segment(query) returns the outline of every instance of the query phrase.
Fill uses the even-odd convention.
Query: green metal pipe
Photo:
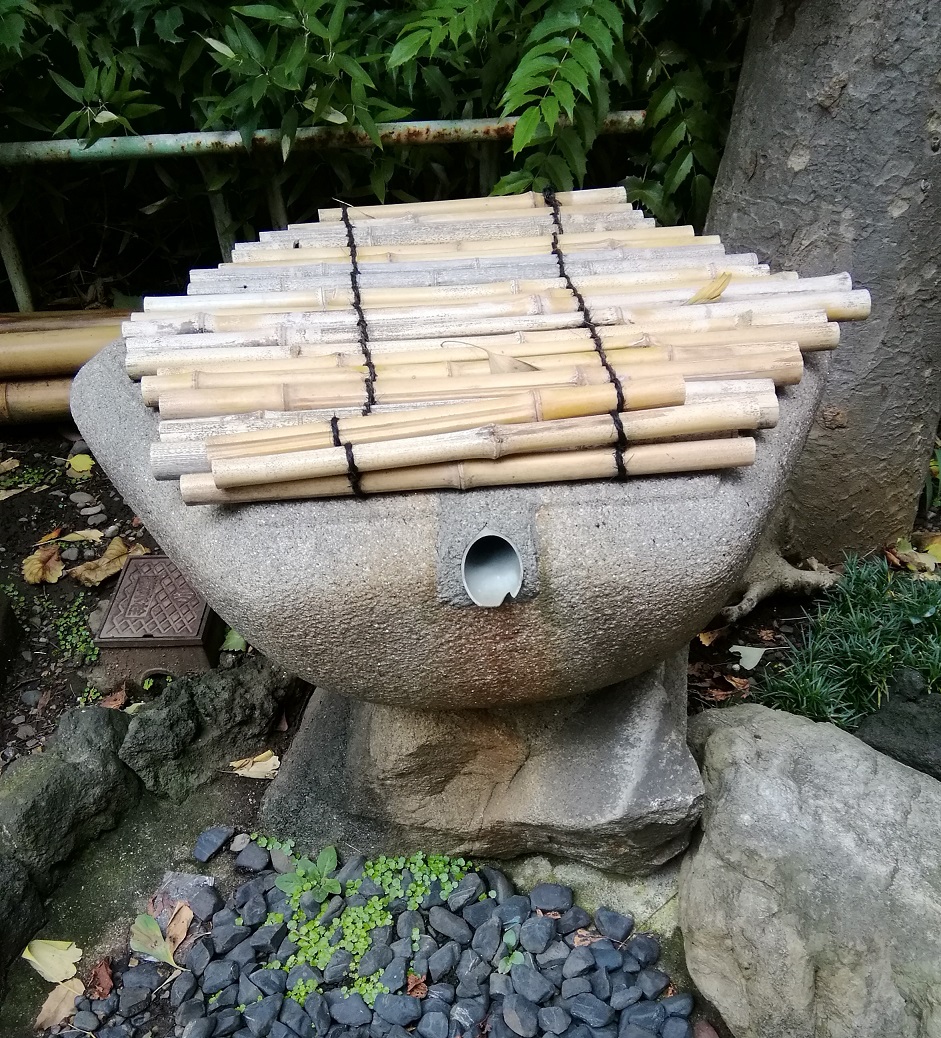
[[[80,140],[56,140],[0,143],[0,165],[10,166],[34,163],[82,161],[126,161],[139,159],[182,157],[246,151],[240,135],[234,131],[200,132],[102,138],[86,148]],[[518,120],[514,117],[500,120],[478,119],[379,123],[378,129],[382,144],[402,146],[462,143],[510,139]],[[372,147],[373,143],[363,130],[333,127],[310,127],[297,130],[294,147],[347,148]],[[602,134],[621,134],[639,130],[643,125],[644,111],[621,111],[609,114],[601,128]],[[252,150],[281,150],[279,130],[261,130],[252,137]]]

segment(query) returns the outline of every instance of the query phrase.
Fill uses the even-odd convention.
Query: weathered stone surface
[[[227,766],[230,761],[257,751],[280,715],[279,703],[292,691],[293,679],[259,657],[253,657],[235,668],[179,678],[168,685],[161,697],[134,715],[120,751],[121,759],[136,772],[149,790],[179,802]]]
[[[708,794],[701,843],[685,857],[681,872],[680,915],[689,969],[701,992],[721,1013],[737,1038],[847,1038],[858,1035],[900,1038],[941,1035],[941,874],[937,864],[941,835],[941,784],[879,753],[837,728],[757,706],[708,711],[690,722],[690,744],[701,761]]]
[[[266,504],[231,509],[183,506],[176,483],[152,478],[149,454],[158,421],[125,373],[123,345],[116,343],[95,356],[75,377],[72,411],[96,458],[127,501],[209,604],[249,641],[291,671],[344,695],[406,707],[477,708],[583,695],[639,675],[687,643],[733,594],[813,419],[824,363],[809,355],[802,384],[783,390],[778,428],[760,433],[756,464],[730,473],[490,489]],[[472,607],[460,580],[464,550],[485,527],[512,540],[522,557],[523,583],[519,599],[497,610]]]
[[[52,887],[64,862],[100,834],[114,827],[125,810],[135,802],[139,793],[139,781],[116,755],[129,720],[119,711],[96,707],[69,710],[62,717],[45,753],[18,759],[5,771],[0,789],[0,853],[20,861],[42,892]]]
[[[684,848],[701,809],[701,780],[685,743],[685,657],[683,653],[643,677],[582,699],[497,712],[476,711],[472,714],[418,711],[364,704],[317,689],[279,774],[266,795],[261,814],[265,828],[314,846],[338,839],[373,853],[432,849],[498,858],[540,850],[623,872],[649,871]]]
[[[6,970],[45,921],[41,899],[25,868],[20,863],[5,855],[0,855],[0,918],[3,922],[0,928],[0,998],[4,995]]]
[[[931,693],[923,676],[915,670],[903,669],[896,676],[880,709],[875,713],[864,719],[855,734],[870,746],[910,767],[941,780],[941,696]]]

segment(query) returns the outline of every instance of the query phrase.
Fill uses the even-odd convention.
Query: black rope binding
[[[610,411],[610,416],[614,425],[617,435],[614,451],[614,456],[617,468],[618,479],[623,481],[627,479],[628,475],[624,460],[624,452],[628,446],[628,442],[623,425],[620,413],[616,410]]]
[[[342,445],[339,433],[338,422],[339,421],[338,416],[333,415],[330,420],[330,425],[334,447],[339,447]]]
[[[560,275],[574,298],[582,318],[583,326],[587,329],[595,350],[616,392],[616,410],[620,412],[625,410],[625,399],[622,384],[608,358],[602,341],[583,297],[573,282],[565,267],[564,257],[559,245],[559,238],[563,231],[560,206],[553,189],[547,186],[543,191],[543,198],[552,211],[553,228],[551,250],[556,260]],[[619,473],[623,467],[623,459],[619,463]]]
[[[346,230],[347,244],[351,259],[351,286],[353,301],[353,307],[357,316],[356,322],[359,335],[359,344],[367,370],[367,377],[365,381],[366,401],[363,410],[364,415],[369,414],[376,402],[374,385],[377,375],[369,345],[369,335],[367,322],[362,306],[360,286],[360,274],[357,256],[357,250],[352,223],[349,216],[349,206],[341,202],[341,218]]]
[[[367,497],[361,486],[361,475],[355,462],[352,443],[345,441],[342,445],[345,451],[348,470],[348,478],[354,497],[363,498]]]

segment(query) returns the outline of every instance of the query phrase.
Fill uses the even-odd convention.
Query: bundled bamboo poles
[[[838,321],[861,319],[869,312],[869,294],[854,289],[848,273],[801,279],[793,272],[773,273],[752,254],[726,255],[718,238],[695,236],[689,227],[659,227],[628,205],[621,189],[322,211],[318,222],[265,233],[215,270],[194,271],[187,295],[145,300],[144,311],[124,323],[128,374],[140,379],[144,402],[160,410],[159,440],[151,449],[155,476],[179,480],[187,504],[216,504],[603,478],[718,469],[751,464],[758,446],[753,435],[777,422],[776,388],[800,381],[804,352],[833,349],[840,339]]]

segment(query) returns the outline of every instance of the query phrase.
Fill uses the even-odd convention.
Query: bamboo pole
[[[42,380],[0,382],[0,424],[10,424],[58,419],[68,417],[69,413],[69,398],[72,380],[68,378]]]
[[[477,461],[415,467],[363,474],[360,488],[367,494],[421,490],[456,489],[617,478],[618,473],[616,452],[606,449],[556,452],[501,459],[497,461]],[[643,444],[623,451],[622,460],[628,476],[676,474],[681,472],[718,470],[752,464],[755,456],[755,442],[750,436],[666,444]],[[347,478],[337,477],[315,480],[300,480],[224,491],[216,487],[211,474],[182,475],[180,482],[181,496],[186,504],[226,504],[339,496],[350,496],[353,491]]]
[[[360,473],[413,466],[486,459],[493,460],[511,455],[598,448],[618,441],[619,429],[610,415],[506,425],[493,423],[459,431],[359,444],[355,450],[355,465]],[[651,441],[757,429],[760,417],[759,407],[740,401],[691,405],[636,412],[619,417],[620,427],[628,441]],[[350,471],[346,448],[330,446],[317,450],[213,461],[211,471],[216,487],[229,488],[344,475]]]
[[[48,331],[13,331],[0,333],[0,378],[23,378],[73,374],[108,343],[120,337],[120,323],[115,323]]]
[[[10,332],[55,331],[67,329],[89,328],[95,326],[113,326],[127,319],[131,312],[127,310],[99,309],[97,310],[57,311],[35,311],[20,313],[0,313],[0,335]]]
[[[145,376],[141,380],[142,399],[149,406],[156,406],[161,395],[181,390],[226,388],[285,382],[295,378],[310,378],[316,375],[326,388],[336,378],[341,386],[361,381],[367,373],[361,356],[347,355],[349,363],[325,368],[318,358],[300,358],[282,361],[250,361],[207,370],[201,369]],[[601,355],[584,344],[582,351],[534,356],[524,361],[484,354],[480,359],[464,361],[434,361],[426,357],[415,363],[403,361],[401,355],[379,357],[374,366],[378,375],[377,386],[384,385],[387,378],[427,380],[441,378],[451,379],[528,370],[549,371],[557,369],[603,368]],[[607,360],[620,369],[632,371],[639,366],[679,363],[687,375],[696,374],[700,366],[718,362],[746,361],[784,350],[789,357],[800,347],[797,343],[762,344],[734,346],[684,347],[658,346],[607,350]]]
[[[367,396],[364,375],[352,372],[334,372],[329,382],[324,378],[263,381],[260,377],[255,385],[204,389],[175,390],[159,395],[159,410],[167,418],[197,417],[218,414],[246,413],[262,409],[298,410],[348,406],[366,406]],[[380,377],[374,383],[374,402],[386,403],[495,397],[533,388],[594,385],[609,382],[608,372],[599,366],[531,372],[513,372],[499,375],[427,379]],[[753,354],[746,358],[726,357],[646,364],[632,369],[620,367],[616,369],[618,378],[625,384],[675,376],[694,378],[743,378],[770,377],[779,385],[794,384],[800,380],[803,368],[801,351],[794,345],[782,344],[766,352]]]

